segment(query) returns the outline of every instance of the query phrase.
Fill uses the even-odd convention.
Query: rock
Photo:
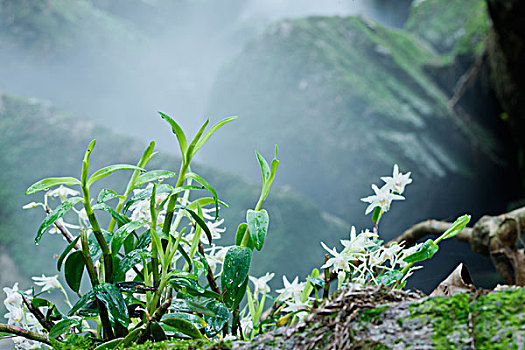
[[[325,302],[302,322],[293,326],[284,327],[257,337],[251,343],[235,344],[233,348],[252,349],[371,349],[501,349],[514,348],[521,349],[525,344],[525,330],[522,325],[525,314],[525,288],[510,288],[499,291],[479,291],[468,294],[462,293],[449,297],[425,297],[420,294],[404,291],[388,291],[378,287],[371,287],[361,291],[344,290],[333,299]],[[320,310],[329,307],[333,310],[331,314],[321,314]]]

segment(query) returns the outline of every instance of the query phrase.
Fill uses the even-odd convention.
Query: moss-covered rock
[[[59,237],[45,235],[38,247],[33,244],[36,231],[45,214],[38,209],[23,210],[22,206],[28,202],[41,200],[41,194],[24,196],[25,190],[33,183],[45,177],[62,176],[80,176],[82,156],[90,140],[97,139],[97,145],[92,156],[92,171],[107,165],[121,163],[135,164],[146,145],[134,139],[113,133],[92,123],[75,117],[58,109],[43,101],[0,94],[0,163],[2,167],[0,174],[0,245],[14,260],[21,274],[28,277],[43,273],[52,274],[56,272],[54,254],[60,254],[66,243]],[[274,187],[265,206],[270,215],[270,230],[263,251],[257,254],[250,273],[255,276],[271,271],[281,274],[306,274],[319,263],[316,257],[321,256],[321,248],[317,243],[320,239],[331,240],[340,232],[346,230],[345,226],[331,219],[311,201],[298,194]],[[221,244],[231,245],[238,223],[244,221],[246,210],[254,206],[259,196],[260,186],[233,174],[197,164],[192,169],[199,173],[216,188],[220,198],[230,204],[230,208],[222,208],[220,215],[224,218],[227,231]],[[149,169],[179,169],[178,157],[161,153],[150,162]],[[121,172],[108,177],[103,187],[123,192],[129,173]],[[91,195],[95,198],[101,188],[95,185]],[[296,232],[300,232],[303,238],[298,244]],[[2,280],[7,280],[8,274],[2,273]],[[280,277],[273,282],[280,283]]]
[[[485,43],[488,32],[488,17],[485,0],[450,1],[436,0],[425,0],[421,1],[414,1],[411,10],[409,20],[406,24],[405,28],[421,37],[430,43],[441,53],[456,55],[461,54],[481,53],[485,47]]]
[[[280,180],[305,194],[340,216],[354,220],[357,210],[349,210],[366,194],[371,180],[389,172],[393,163],[412,171],[419,190],[427,199],[435,187],[445,185],[455,187],[460,181],[470,180],[457,188],[475,190],[477,185],[473,175],[482,171],[480,167],[495,168],[501,154],[495,130],[485,125],[482,118],[476,119],[450,108],[449,101],[452,93],[436,80],[429,67],[448,67],[451,58],[439,54],[427,41],[408,31],[388,28],[364,18],[313,17],[277,23],[251,43],[223,69],[217,78],[210,101],[209,109],[219,113],[237,113],[242,121],[217,138],[216,144],[236,143],[235,154],[244,160],[252,156],[245,145],[252,144],[264,149],[269,144],[278,143],[282,151],[283,167]],[[207,151],[208,161],[218,160],[218,154]],[[456,84],[458,73],[454,71],[452,79]],[[482,165],[473,159],[484,158]],[[416,217],[403,216],[408,222]],[[451,182],[446,176],[452,176],[456,179]]]
[[[364,291],[344,291],[337,297],[324,303],[302,322],[295,326],[279,329],[270,334],[256,337],[252,343],[241,345],[245,349],[324,349],[329,348],[356,349],[522,349],[525,345],[525,288],[516,288],[490,292],[482,291],[471,294],[457,294],[450,297],[422,297],[411,293],[394,292],[372,288]]]
[[[123,49],[127,45],[142,39],[141,35],[130,25],[121,19],[94,6],[91,2],[86,0],[72,1],[63,0],[41,1],[20,1],[0,0],[0,44],[5,49],[25,50],[27,54],[41,59],[47,56],[54,57],[68,53],[85,54],[89,52],[93,55],[100,55],[113,44],[120,43],[119,49]]]

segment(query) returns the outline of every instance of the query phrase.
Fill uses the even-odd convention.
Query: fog
[[[156,115],[158,109],[178,119],[187,131],[195,130],[205,118],[211,117],[216,120],[224,116],[205,116],[208,94],[218,69],[242,48],[245,43],[265,29],[267,25],[280,19],[317,15],[336,15],[343,16],[367,13],[366,1],[318,0],[269,1],[254,0],[250,1],[223,1],[216,5],[201,1],[175,9],[173,14],[160,14],[152,9],[159,1],[137,2],[143,6],[130,6],[117,9],[107,6],[113,17],[127,24],[127,29],[138,38],[121,43],[120,38],[95,37],[96,41],[89,39],[90,33],[77,34],[74,39],[87,37],[85,44],[78,42],[69,49],[57,53],[44,50],[35,54],[21,43],[0,46],[0,88],[12,93],[50,100],[54,104],[74,113],[88,118],[122,133],[131,134],[145,140],[157,140],[161,149],[172,150],[174,146],[170,133]],[[144,4],[151,4],[150,12],[144,10]],[[155,14],[162,18],[149,18]]]
[[[263,0],[181,1],[142,0],[130,3],[124,0],[91,0],[86,7],[97,21],[79,26],[80,31],[68,33],[56,27],[50,32],[51,38],[43,42],[26,37],[14,42],[4,38],[15,35],[0,32],[0,89],[13,94],[44,99],[76,115],[90,119],[119,133],[135,136],[145,142],[155,140],[162,151],[176,153],[178,149],[175,138],[168,127],[157,115],[157,111],[162,111],[177,120],[189,134],[193,134],[206,117],[216,121],[226,116],[209,111],[210,90],[220,69],[241,51],[245,45],[262,33],[271,24],[283,19],[310,16],[340,16],[361,15],[374,18],[386,25],[398,25],[406,15],[406,1],[394,12],[391,5],[382,11],[378,4],[382,1],[360,0]],[[229,159],[229,170],[238,173],[258,174],[257,163],[242,165]],[[400,211],[391,220],[397,225],[406,227],[410,223],[401,222],[398,218],[414,214]],[[455,215],[444,200],[441,211],[449,220]],[[283,157],[291,158],[300,153],[300,149],[282,150]],[[376,176],[385,176],[390,169],[381,169]],[[369,187],[362,187],[363,196],[369,194]],[[92,25],[106,22],[106,28]],[[291,185],[281,182],[278,176],[277,185]],[[436,204],[428,201],[422,207]],[[361,155],[351,155],[359,160]],[[367,159],[359,161],[367,165]],[[287,166],[283,161],[282,170]]]

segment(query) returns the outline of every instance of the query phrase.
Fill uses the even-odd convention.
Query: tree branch
[[[48,345],[54,348],[59,348],[61,343],[53,339],[49,339],[46,335],[34,332],[12,325],[0,324],[0,332],[5,332],[26,338],[27,339],[34,340]]]

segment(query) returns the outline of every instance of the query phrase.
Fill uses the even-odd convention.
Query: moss
[[[476,349],[514,349],[523,348],[525,341],[525,288],[508,290],[483,296],[471,305],[472,319],[474,326],[473,330]]]
[[[216,342],[201,340],[171,340],[155,343],[147,342],[141,345],[136,345],[126,349],[133,350],[162,350],[166,349],[175,350],[229,350],[233,348],[230,342]]]
[[[525,345],[525,330],[523,326],[525,318],[525,288],[517,288],[483,295],[477,298],[467,294],[458,294],[448,298],[442,297],[430,298],[421,303],[415,303],[410,306],[411,316],[397,321],[401,325],[412,319],[419,319],[422,323],[432,326],[432,339],[436,349],[450,349],[469,348],[473,346],[477,349],[517,349]]]
[[[445,54],[450,53],[457,54],[478,53],[483,50],[487,32],[488,22],[485,1],[481,0],[426,0],[424,1],[415,1],[411,8],[411,13],[408,21],[406,25],[406,29],[418,35],[429,42],[441,53]]]
[[[469,339],[468,327],[469,317],[469,295],[463,293],[448,298],[442,297],[429,298],[421,304],[411,306],[411,312],[413,317],[422,318],[424,323],[431,323],[433,330],[432,340],[434,341],[434,346],[439,349],[453,349],[462,348],[462,344],[458,345],[458,341],[465,339]]]
[[[251,159],[250,144],[260,149],[277,142],[283,152],[283,164],[288,164],[280,174],[280,180],[295,187],[341,217],[356,217],[346,209],[354,206],[353,198],[359,198],[377,169],[389,169],[394,162],[420,175],[420,182],[429,179],[434,189],[436,180],[449,175],[469,177],[476,173],[473,152],[491,156],[498,153],[500,148],[492,129],[486,128],[451,111],[447,103],[451,93],[440,86],[424,67],[443,65],[443,56],[415,33],[385,27],[373,21],[358,17],[312,17],[279,22],[267,30],[265,34],[254,40],[236,57],[226,65],[218,76],[210,97],[210,110],[221,113],[237,113],[243,122],[233,126],[213,141],[220,146],[236,142],[231,158],[247,162]],[[212,164],[234,165],[217,152],[209,149],[205,155]],[[285,152],[291,149],[302,150],[293,155]],[[328,184],[337,186],[319,186],[319,179]],[[472,143],[481,146],[474,151]],[[327,165],[326,159],[336,160]]]
[[[380,306],[373,308],[369,309],[365,309],[361,314],[360,317],[360,321],[367,323],[374,322],[380,319],[383,313],[389,307],[386,305],[382,306]]]

